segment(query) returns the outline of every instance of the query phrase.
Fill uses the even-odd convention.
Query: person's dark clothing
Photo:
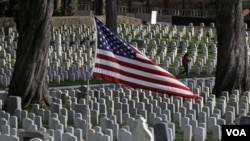
[[[184,72],[183,70],[182,74],[185,74],[187,77],[189,73],[188,70],[188,62],[189,64],[188,54],[186,53],[182,58],[182,64],[184,68]]]

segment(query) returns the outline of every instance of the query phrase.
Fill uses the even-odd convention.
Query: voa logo
[[[246,136],[246,133],[244,129],[226,129],[226,132],[228,136]]]

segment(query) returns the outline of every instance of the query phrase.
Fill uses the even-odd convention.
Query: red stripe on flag
[[[113,67],[108,66],[104,64],[102,64],[96,63],[95,66],[95,68],[100,68],[114,72],[121,74],[128,77],[134,78],[140,80],[147,81],[153,83],[164,85],[165,85],[182,89],[187,90],[189,90],[189,88],[183,85],[184,86],[178,85],[175,83],[173,83],[165,81],[164,81],[157,79],[151,78],[144,76],[138,75],[134,73],[127,72],[120,69],[117,69]]]
[[[100,54],[99,55],[98,53],[96,58],[98,58],[104,60],[110,61],[118,64],[122,66],[125,66],[129,68],[133,68],[134,69],[143,71],[148,73],[155,74],[168,77],[170,78],[174,78],[177,79],[171,74],[166,72],[160,71],[154,69],[146,68],[141,65],[142,66],[138,65],[137,65],[130,63],[118,60],[118,59],[104,55]],[[141,62],[139,61],[135,60],[138,62]]]
[[[158,92],[169,95],[182,96],[182,97],[195,99],[199,98],[198,95],[191,95],[180,93],[175,92],[171,91],[167,91],[162,89],[152,88],[154,87],[149,87],[135,83],[123,80],[117,78],[102,74],[98,73],[93,73],[93,76],[97,78],[102,78],[108,81],[110,81],[122,84],[133,87],[133,88],[137,88],[142,89],[149,90],[153,91]]]

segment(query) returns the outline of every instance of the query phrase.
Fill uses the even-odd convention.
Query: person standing
[[[189,67],[188,66],[190,61],[188,57],[189,54],[187,53],[186,52],[182,58],[182,64],[184,68],[184,72],[183,70],[182,74],[185,74],[187,77],[189,73]]]

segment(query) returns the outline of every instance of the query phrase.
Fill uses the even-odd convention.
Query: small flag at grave
[[[193,94],[188,87],[181,82],[173,75],[164,69],[159,66],[149,58],[142,53],[119,36],[114,33],[108,28],[100,21],[96,18],[94,18],[95,24],[97,41],[96,46],[96,53],[95,62],[93,70],[93,77],[100,78],[117,83],[123,84],[134,88],[138,88],[157,92],[170,95],[180,96],[186,98],[190,98],[197,99],[198,95]]]

